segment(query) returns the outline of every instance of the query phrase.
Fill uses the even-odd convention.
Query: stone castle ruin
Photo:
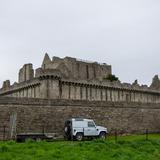
[[[33,98],[56,99],[60,99],[83,100],[96,101],[129,102],[155,103],[160,103],[160,81],[158,77],[159,76],[155,76],[152,83],[149,87],[145,85],[140,86],[136,80],[133,84],[123,83],[119,81],[115,81],[111,82],[106,80],[105,77],[112,74],[111,66],[106,64],[101,64],[94,62],[81,61],[74,58],[66,57],[62,59],[54,56],[52,61],[46,53],[41,68],[36,69],[35,74],[33,68],[32,64],[26,64],[20,69],[19,74],[19,82],[11,85],[9,80],[5,81],[1,90],[0,91],[0,96],[19,97]]]
[[[119,80],[115,81],[111,81],[105,78],[112,74],[111,66],[104,63],[102,64],[95,62],[84,61],[69,57],[61,58],[53,56],[52,61],[47,53],[40,68],[34,70],[32,64],[25,64],[19,71],[19,76],[18,81],[11,85],[9,80],[4,81],[2,88],[0,90],[0,122],[11,128],[11,116],[16,115],[16,132],[40,132],[45,123],[45,131],[52,132],[63,133],[59,128],[63,128],[63,123],[67,118],[74,117],[81,117],[92,118],[112,130],[114,127],[125,133],[142,133],[146,127],[147,128],[154,132],[160,131],[160,127],[157,122],[160,120],[160,78],[156,75],[153,79],[152,83],[150,86],[138,84],[137,79],[133,84],[121,83]]]

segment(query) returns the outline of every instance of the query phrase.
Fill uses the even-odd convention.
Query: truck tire
[[[104,132],[100,132],[99,137],[100,139],[105,140],[106,138],[106,133]]]
[[[83,134],[81,133],[77,133],[75,137],[77,141],[82,141],[83,137]]]

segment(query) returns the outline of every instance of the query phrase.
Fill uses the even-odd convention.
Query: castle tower
[[[19,74],[19,83],[22,82],[33,79],[34,77],[34,73],[33,66],[30,62],[29,64],[26,64],[20,69]]]
[[[159,75],[155,75],[152,81],[152,83],[150,87],[152,88],[150,89],[160,90],[160,80],[158,76]]]

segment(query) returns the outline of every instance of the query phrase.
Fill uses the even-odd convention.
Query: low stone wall
[[[13,115],[16,115],[16,132],[18,133],[41,132],[45,129],[45,132],[53,133],[57,133],[63,136],[63,129],[65,120],[72,117],[80,117],[91,118],[95,120],[96,124],[106,126],[111,133],[115,128],[121,133],[144,133],[146,128],[150,130],[148,131],[155,132],[160,132],[160,104],[143,103],[130,103],[110,102],[94,101],[66,100],[59,100],[37,99],[16,98],[0,97],[0,127],[5,125],[8,131],[7,134],[8,139],[11,135],[11,129],[13,129]],[[2,132],[0,132],[0,138],[3,138]]]

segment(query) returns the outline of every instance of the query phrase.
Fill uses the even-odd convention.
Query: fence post
[[[6,134],[6,126],[3,126],[3,142],[5,140]]]
[[[45,126],[43,124],[42,133],[43,134],[45,134]]]
[[[146,140],[148,140],[148,129],[146,129]]]
[[[118,137],[117,133],[117,129],[115,129],[115,143],[117,143],[117,137],[118,139],[117,135]]]

